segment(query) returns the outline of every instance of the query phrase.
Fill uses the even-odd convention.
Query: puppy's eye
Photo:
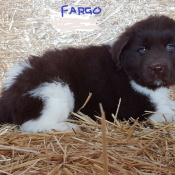
[[[171,52],[175,50],[175,46],[172,44],[167,44],[166,49],[168,52]]]
[[[139,53],[144,54],[148,51],[146,47],[143,46],[139,48],[138,51]]]

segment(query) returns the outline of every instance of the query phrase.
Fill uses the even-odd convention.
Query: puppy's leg
[[[71,128],[77,129],[79,127],[75,124],[66,122],[67,119],[70,112],[72,112],[74,108],[74,99],[73,94],[69,88],[69,86],[62,83],[63,82],[53,81],[55,82],[48,83],[44,83],[37,88],[27,93],[31,96],[35,98],[39,98],[43,101],[44,105],[43,109],[38,119],[33,119],[26,122],[21,125],[23,131],[32,132],[44,131],[45,132],[50,131],[53,129],[59,130],[60,131],[71,130]]]

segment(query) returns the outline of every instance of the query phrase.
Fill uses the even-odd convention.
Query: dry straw
[[[82,127],[81,131],[62,132],[54,131],[51,133],[37,133],[39,134],[23,133],[17,126],[7,125],[0,126],[0,174],[11,174],[15,175],[24,174],[51,174],[49,175],[62,174],[68,175],[75,174],[112,174],[127,175],[134,174],[145,175],[162,174],[169,175],[175,174],[175,123],[158,123],[154,122],[150,124],[145,123],[138,123],[137,120],[133,120],[133,124],[129,126],[128,122],[121,122],[115,119],[114,123],[102,120],[102,126],[95,122],[80,112],[72,114],[81,119],[77,121]],[[74,0],[70,1],[64,0],[36,0],[12,0],[1,1],[0,0],[0,7],[0,76],[2,80],[6,71],[11,67],[14,62],[23,60],[32,54],[37,55],[48,49],[59,48],[64,48],[68,46],[80,47],[92,44],[95,45],[110,42],[115,38],[128,26],[152,14],[163,14],[175,18],[175,0],[98,0]],[[93,17],[98,21],[99,29],[92,32],[77,32],[61,33],[57,32],[49,22],[50,13],[54,11],[60,12],[61,6],[67,4],[75,7],[79,6],[90,7],[100,6],[102,9],[102,13]],[[174,97],[173,88],[170,97]],[[117,116],[118,111],[113,117]]]
[[[9,125],[3,125],[0,130],[0,172],[7,174],[89,174],[122,174],[126,175],[133,174],[141,174],[145,175],[160,174],[170,175],[175,174],[175,123],[165,123],[161,124],[156,122],[148,125],[147,123],[139,123],[133,120],[133,125],[129,125],[128,122],[118,122],[118,124],[111,123],[102,119],[103,120],[102,129],[100,124],[98,124],[91,120],[87,121],[87,115],[85,121],[77,121],[82,127],[82,131],[61,132],[53,131],[53,133],[43,133],[33,134],[21,132],[17,127]],[[76,116],[84,117],[83,114],[76,114]]]

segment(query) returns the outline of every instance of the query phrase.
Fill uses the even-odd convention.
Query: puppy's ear
[[[122,63],[122,56],[123,58],[122,52],[124,48],[127,44],[129,41],[130,37],[127,33],[123,33],[112,46],[111,50],[112,58],[112,59],[116,64],[117,69],[120,70],[122,66],[121,61]]]

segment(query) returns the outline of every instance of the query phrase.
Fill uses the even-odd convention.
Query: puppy
[[[0,102],[0,123],[12,123],[21,125],[22,129],[28,132],[48,131],[55,129],[63,131],[72,128],[77,128],[76,124],[65,122],[72,111],[76,111],[82,106],[90,91],[93,96],[82,111],[94,119],[94,114],[99,115],[99,103],[102,103],[105,111],[107,120],[113,121],[111,114],[115,113],[119,99],[121,98],[121,103],[118,115],[118,119],[123,120],[127,120],[131,117],[141,119],[139,120],[152,119],[161,122],[166,120],[161,114],[163,113],[167,121],[172,122],[175,118],[174,113],[175,103],[168,98],[169,90],[169,86],[175,84],[175,21],[165,16],[152,16],[139,22],[128,28],[126,30],[111,47],[107,45],[75,49],[71,48],[60,50],[48,51],[42,57],[32,56],[26,61],[14,66],[9,72],[5,81]],[[143,116],[145,110],[157,112],[155,114]]]

